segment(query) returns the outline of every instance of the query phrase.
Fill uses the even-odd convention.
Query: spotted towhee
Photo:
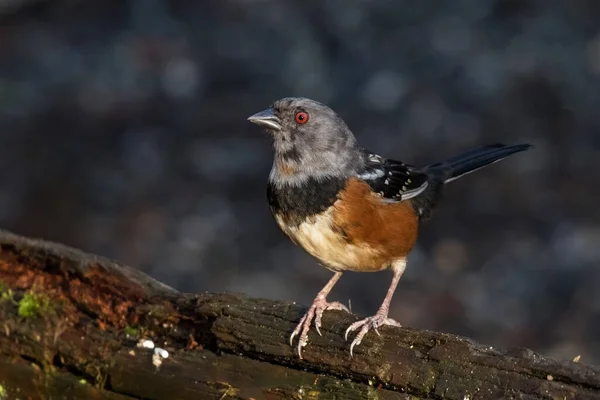
[[[290,342],[299,333],[298,354],[308,341],[308,332],[313,319],[319,335],[323,310],[348,310],[341,302],[327,302],[327,296],[344,271],[373,272],[392,268],[393,279],[381,306],[375,315],[354,323],[347,329],[346,334],[360,328],[350,347],[350,355],[369,330],[385,325],[400,326],[395,320],[388,318],[389,305],[398,282],[405,269],[407,256],[415,244],[420,221],[427,219],[439,199],[444,185],[462,176],[515,153],[532,148],[529,144],[509,146],[495,144],[472,150],[442,162],[419,168],[372,153],[360,147],[351,131],[340,117],[327,106],[307,98],[285,98],[277,101],[269,108],[248,118],[252,122],[266,129],[273,137],[275,154],[268,185],[268,200],[272,213],[283,232],[335,274],[317,295],[312,305],[291,335]]]

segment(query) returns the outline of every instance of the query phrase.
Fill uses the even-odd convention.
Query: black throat
[[[309,217],[321,213],[330,207],[337,199],[338,193],[345,187],[345,179],[332,177],[329,177],[318,180],[311,178],[299,186],[289,185],[283,185],[281,188],[276,186],[270,181],[267,188],[267,195],[270,207],[273,214],[282,218],[288,226],[298,226]]]

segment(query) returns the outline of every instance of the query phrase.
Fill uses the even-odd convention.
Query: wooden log
[[[505,352],[454,335],[407,328],[381,328],[381,336],[369,334],[351,358],[343,334],[346,327],[359,317],[335,310],[324,315],[322,337],[313,332],[300,360],[288,343],[289,335],[306,309],[297,305],[229,293],[191,295],[179,292],[130,267],[58,244],[20,237],[0,230],[0,399],[252,399],[402,399],[406,398],[441,399],[600,399],[600,367],[549,359],[524,348]],[[154,356],[154,350],[136,346],[141,339],[148,339],[170,353],[167,359]],[[158,367],[153,363],[153,358],[162,362]]]

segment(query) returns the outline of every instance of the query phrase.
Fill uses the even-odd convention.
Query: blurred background
[[[581,354],[583,363],[600,363],[600,5],[597,0],[389,0],[385,1],[149,0],[0,0],[0,227],[18,233],[58,241],[134,265],[167,284],[187,292],[230,291],[309,304],[332,274],[291,243],[277,228],[266,203],[265,187],[272,160],[270,138],[245,118],[279,98],[292,95],[308,97],[327,103],[344,118],[366,149],[413,164],[432,163],[473,147],[498,142],[535,144],[535,148],[451,184],[435,217],[424,225],[392,304],[391,316],[408,326],[464,335],[499,348],[522,346],[565,360]],[[352,303],[353,311],[371,316],[383,299],[392,274],[385,272],[374,274],[345,274],[329,298]]]

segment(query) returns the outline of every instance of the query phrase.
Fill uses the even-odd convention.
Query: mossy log
[[[293,304],[253,298],[237,294],[184,294],[156,281],[133,268],[58,244],[20,237],[0,230],[0,399],[253,399],[402,399],[407,398],[442,399],[600,399],[600,368],[575,362],[558,362],[524,349],[503,352],[454,335],[407,328],[381,328],[381,336],[369,334],[350,359],[343,329],[359,317],[336,310],[325,314],[321,337],[312,332],[302,360],[297,357],[288,343],[289,334],[306,309]],[[140,339],[149,339],[170,353],[158,367],[152,362],[154,350],[136,346]]]

